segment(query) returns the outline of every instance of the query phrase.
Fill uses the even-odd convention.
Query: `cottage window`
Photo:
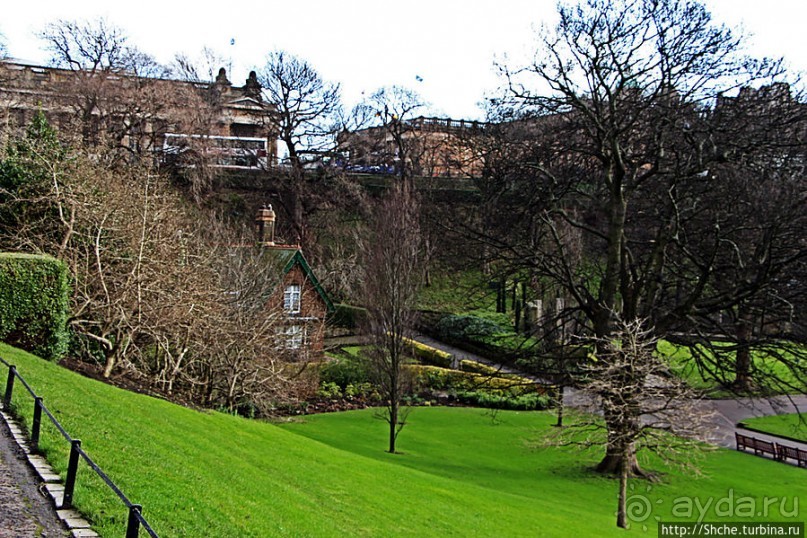
[[[297,325],[293,325],[286,328],[285,335],[286,336],[285,343],[286,349],[296,350],[301,348],[304,342],[305,332],[302,326]]]
[[[295,284],[289,285],[285,288],[284,297],[284,310],[288,313],[294,313],[292,314],[300,313],[301,297],[301,289],[300,285]]]

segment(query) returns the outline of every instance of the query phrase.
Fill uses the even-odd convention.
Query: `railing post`
[[[71,440],[71,448],[68,465],[67,474],[65,481],[65,487],[61,509],[66,509],[72,507],[75,484],[79,457],[79,451],[81,444],[81,440]]]
[[[12,365],[13,366],[9,366],[9,370],[3,402],[3,407],[5,411],[9,411],[10,407],[13,389],[14,381],[16,374],[16,367]]]
[[[34,405],[34,409],[31,432],[31,447],[33,452],[38,452],[38,448],[40,436],[42,409],[42,397],[35,397]]]
[[[137,516],[141,513],[142,507],[141,505],[132,504],[129,508],[129,514],[126,534],[124,538],[138,538],[139,532],[140,522]]]

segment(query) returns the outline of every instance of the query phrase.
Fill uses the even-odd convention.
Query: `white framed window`
[[[297,284],[287,285],[284,292],[284,303],[283,307],[286,312],[295,314],[300,313],[301,297],[301,287]]]
[[[305,332],[303,327],[298,325],[293,325],[286,328],[285,333],[285,345],[286,349],[296,350],[299,349],[303,346],[305,338]]]

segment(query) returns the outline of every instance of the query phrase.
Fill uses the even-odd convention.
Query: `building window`
[[[286,328],[285,333],[285,345],[286,349],[295,350],[299,349],[303,346],[305,334],[304,327],[297,325],[293,325]]]
[[[295,314],[300,312],[301,298],[301,289],[300,285],[295,284],[289,285],[285,288],[284,297],[284,309],[287,313],[291,313]]]

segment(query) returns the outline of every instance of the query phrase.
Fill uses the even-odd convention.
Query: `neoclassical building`
[[[243,86],[234,86],[228,79],[223,67],[214,81],[202,82],[139,76],[121,70],[76,70],[39,66],[6,60],[0,62],[0,124],[6,134],[25,127],[37,111],[42,111],[53,126],[67,134],[81,136],[85,142],[97,143],[102,140],[139,155],[158,152],[177,153],[187,146],[204,141],[204,147],[224,165],[244,166],[271,165],[275,162],[277,138],[268,119],[274,112],[274,106],[264,101],[255,72],[251,72]]]

